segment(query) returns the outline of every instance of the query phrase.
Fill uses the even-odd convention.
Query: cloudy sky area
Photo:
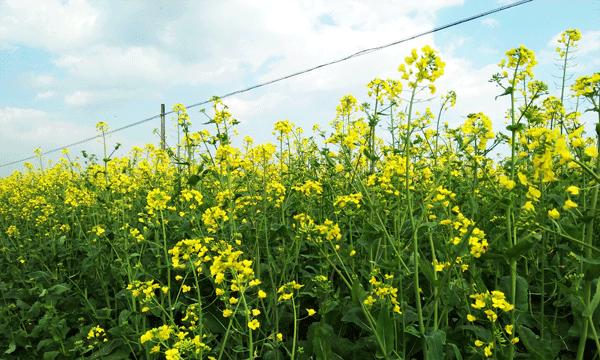
[[[0,0],[0,163],[30,156],[36,146],[46,150],[95,135],[95,123],[102,120],[114,128],[157,114],[163,102],[169,108],[175,103],[190,104],[293,72],[367,48],[394,41],[510,2],[506,0],[446,0],[348,1],[326,0],[292,1],[182,1]],[[280,119],[288,119],[308,129],[315,123],[325,126],[333,119],[340,96],[350,93],[366,101],[364,85],[373,78],[398,78],[397,67],[412,48],[430,44],[440,51],[447,66],[436,96],[454,88],[458,95],[458,106],[446,117],[450,124],[457,125],[471,112],[485,111],[494,121],[497,130],[503,127],[506,98],[493,99],[499,90],[487,81],[497,69],[496,65],[507,49],[523,44],[536,51],[539,63],[534,72],[556,92],[559,71],[553,50],[559,33],[567,28],[578,27],[583,34],[571,73],[575,76],[600,70],[600,0],[536,0],[530,3],[431,35],[228,99],[226,103],[241,122],[239,132],[265,142],[272,139],[272,123]],[[123,143],[124,147],[158,141],[152,130],[160,125],[155,121],[112,135],[110,141]],[[92,142],[72,149],[74,153],[84,149],[98,152],[99,144]],[[202,119],[197,108],[189,111],[198,125]],[[0,167],[1,176],[21,166]],[[431,106],[436,109],[439,100],[433,99]],[[173,136],[171,121],[169,134]]]

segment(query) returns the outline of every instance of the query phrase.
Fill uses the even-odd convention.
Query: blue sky
[[[156,1],[151,4],[143,1],[31,0],[0,0],[0,163],[31,155],[34,148],[49,149],[95,135],[94,123],[103,120],[116,128],[157,113],[162,102],[169,107],[178,102],[189,104],[292,72],[366,48],[392,41],[505,4],[507,0],[334,1],[319,0],[282,2],[273,0],[204,2],[192,1]],[[429,44],[440,50],[442,58],[447,62],[446,74],[440,81],[440,92],[454,88],[458,94],[458,107],[447,115],[450,124],[459,124],[467,113],[482,111],[491,116],[498,129],[502,126],[505,103],[493,99],[498,90],[487,82],[506,50],[523,43],[537,52],[539,64],[534,72],[553,87],[557,73],[553,41],[561,31],[575,26],[584,34],[571,72],[574,76],[600,70],[600,0],[536,0],[530,3],[397,46],[226,100],[241,123],[240,132],[262,141],[272,140],[272,122],[281,119],[288,119],[307,128],[316,122],[325,127],[334,116],[336,103],[341,96],[351,93],[364,100],[364,85],[374,77],[398,77],[396,69],[411,48]],[[125,149],[133,145],[157,141],[152,132],[158,123],[150,123],[113,135],[110,142],[122,142]],[[74,154],[83,149],[98,151],[98,144],[93,142],[73,149]],[[0,168],[0,175],[4,175],[20,166]],[[201,117],[196,110],[191,111],[193,121]]]

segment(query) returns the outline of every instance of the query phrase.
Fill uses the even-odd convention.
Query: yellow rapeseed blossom
[[[260,322],[256,319],[252,319],[248,324],[248,328],[252,329],[250,330],[255,330],[259,328],[260,326]]]
[[[149,210],[155,211],[159,211],[167,209],[167,204],[171,197],[161,190],[156,188],[150,191],[147,196],[147,205]]]
[[[578,204],[573,201],[569,199],[567,199],[564,204],[563,207],[563,209],[568,210],[573,209],[578,207]]]
[[[560,218],[560,214],[558,210],[555,208],[548,210],[548,215],[551,219],[555,219],[555,220]]]

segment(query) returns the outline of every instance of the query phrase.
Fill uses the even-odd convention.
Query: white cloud
[[[494,28],[498,26],[499,24],[498,20],[488,17],[489,18],[485,18],[480,21],[482,24],[490,28]]]
[[[600,30],[593,30],[589,31],[582,31],[582,38],[578,46],[578,50],[577,54],[582,55],[589,55],[593,53],[597,53],[600,49]]]
[[[570,62],[571,66],[570,70],[578,74],[580,74],[597,71],[597,69],[600,65],[600,58],[597,53],[600,53],[600,30],[589,30],[587,31],[581,31],[582,35],[581,39],[577,44],[575,48],[570,50],[570,57],[574,58]],[[547,48],[542,50],[539,57],[542,59],[541,63],[549,63],[556,62],[557,56],[555,49],[558,45],[558,41],[560,38],[562,32],[560,32],[551,37],[547,43]]]
[[[14,45],[22,45],[44,49],[54,52],[69,50],[86,46],[89,42],[94,40],[99,30],[97,26],[98,13],[86,0],[46,0],[42,1],[30,0],[6,0],[0,3],[0,42],[5,42]]]
[[[52,91],[44,91],[37,94],[36,95],[36,99],[39,100],[44,100],[48,99],[53,98],[57,95],[56,92]]]
[[[41,75],[32,76],[30,80],[31,81],[31,85],[37,88],[44,88],[56,85],[57,81],[57,80],[54,76],[45,74],[41,74]]]
[[[3,130],[0,134],[0,142],[3,146],[3,155],[8,156],[8,160],[12,160],[25,154],[31,154],[34,147],[40,147],[44,150],[71,142],[75,139],[79,139],[83,137],[89,136],[89,131],[94,131],[71,121],[57,119],[47,112],[36,109],[15,107],[0,107],[0,126]]]
[[[0,27],[0,41],[46,49],[52,53],[53,62],[61,75],[58,79],[44,73],[32,79],[30,85],[41,90],[36,91],[38,99],[58,97],[67,105],[81,109],[94,105],[154,98],[159,94],[170,93],[175,87],[197,89],[207,85],[216,91],[229,91],[260,81],[264,81],[366,48],[394,41],[434,27],[437,10],[463,4],[463,0],[413,0],[401,2],[386,0],[372,6],[362,1],[316,0],[305,2],[285,2],[277,1],[183,2],[174,8],[166,0],[151,7],[142,2],[121,2],[49,1],[45,9],[47,18],[59,18],[67,12],[65,24],[53,24],[54,32],[45,37],[38,34],[50,32],[42,17],[25,14],[20,4],[13,0],[1,5],[2,10],[10,9],[11,22],[11,29],[18,24],[28,26],[22,35]],[[225,100],[242,123],[241,132],[265,137],[271,133],[272,121],[287,117],[308,129],[314,123],[326,124],[334,116],[337,100],[346,93],[353,93],[364,102],[365,84],[374,77],[398,77],[397,68],[411,48],[433,43],[433,36],[428,36],[320,70],[240,96]],[[482,98],[493,92],[485,88],[489,74],[478,70],[471,71],[472,64],[462,62],[449,52],[442,55],[448,62],[448,85],[462,91],[461,81],[469,86],[464,94],[459,91],[459,102],[481,104]],[[472,111],[466,106],[456,114],[465,114]],[[76,140],[78,136],[69,136],[66,143]],[[156,23],[156,12],[163,21]],[[92,128],[84,137],[95,134]],[[28,153],[34,144],[28,141]]]

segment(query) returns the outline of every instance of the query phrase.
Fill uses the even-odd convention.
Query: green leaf
[[[331,346],[331,339],[334,335],[332,326],[326,323],[322,322],[317,322],[312,324],[309,328],[309,333],[308,338],[311,343],[314,353],[317,359],[331,359],[333,356],[333,352]]]
[[[16,350],[16,346],[15,342],[11,342],[9,345],[8,349],[3,353],[7,354],[11,354],[12,353]]]
[[[391,315],[391,311],[387,308],[383,307],[379,313],[376,324],[376,332],[379,339],[383,344],[385,351],[384,358],[388,358],[392,351],[394,347],[394,336],[395,332],[393,319]],[[380,351],[383,349],[379,349]]]
[[[119,315],[119,323],[120,325],[124,325],[127,324],[128,321],[127,321],[131,314],[132,313],[128,310],[122,310]]]
[[[268,360],[282,360],[285,358],[282,352],[278,349],[271,349],[273,350],[266,351],[263,356],[263,359]]]
[[[431,284],[433,284],[437,285],[438,281],[435,280],[434,269],[432,264],[423,257],[419,257],[419,261],[420,271],[427,279]]]
[[[434,331],[430,334],[425,334],[425,342],[427,350],[428,359],[433,360],[441,360],[445,359],[444,347],[446,340],[446,335],[444,331],[438,329]]]
[[[188,185],[193,186],[195,186],[201,179],[202,178],[198,175],[196,175],[194,174],[189,177],[187,181]]]
[[[522,313],[528,312],[529,304],[529,285],[527,280],[521,276],[517,275],[516,280],[516,296],[515,311]],[[507,275],[508,276],[503,276],[500,280],[500,286],[501,290],[505,293],[507,297],[510,297],[511,281],[511,276]]]
[[[513,125],[509,125],[505,128],[508,130],[512,132],[513,131],[518,132],[524,129],[524,124],[520,123],[518,124]]]
[[[50,352],[45,352],[43,355],[43,360],[53,360],[61,353],[58,351],[48,351]]]
[[[56,284],[48,289],[48,293],[52,294],[53,295],[60,295],[70,290],[70,286],[69,286],[65,284]]]
[[[449,343],[451,344],[447,344],[452,348],[454,355],[455,359],[460,360],[462,360],[463,359],[460,351],[457,345],[452,343]]]
[[[519,336],[526,348],[530,351],[531,355],[535,355],[534,359],[535,358],[540,359],[555,359],[560,351],[561,345],[560,341],[557,340],[553,341],[551,339],[547,339],[543,340],[530,329],[524,326],[519,326]]]
[[[505,257],[510,261],[510,260],[517,259],[520,257],[528,251],[534,246],[534,242],[531,238],[527,238],[527,239],[519,241],[516,245],[510,248],[504,252]]]
[[[352,323],[356,325],[365,330],[370,331],[369,327],[364,320],[364,315],[361,308],[357,306],[353,306],[346,311],[344,313],[341,320],[343,322],[347,322]]]
[[[596,282],[596,290],[594,295],[590,303],[586,309],[583,315],[587,317],[591,317],[600,303],[600,278],[598,278]]]

